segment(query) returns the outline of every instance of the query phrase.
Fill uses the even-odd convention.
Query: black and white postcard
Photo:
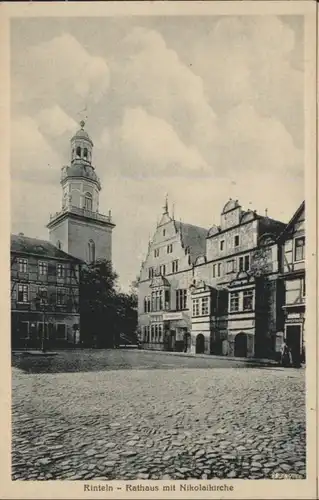
[[[2,380],[1,498],[146,499],[150,498],[317,499],[316,373],[318,292],[317,287],[316,57],[316,1],[303,1],[137,2],[4,2],[0,9],[1,35],[1,200],[1,354]]]

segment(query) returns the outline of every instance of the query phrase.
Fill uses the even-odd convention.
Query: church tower
[[[50,216],[48,225],[50,242],[62,250],[88,263],[100,258],[112,261],[112,231],[115,226],[112,221],[110,210],[108,215],[99,214],[99,196],[101,189],[101,184],[92,163],[93,142],[84,128],[85,122],[81,121],[81,127],[71,139],[71,158],[70,165],[62,168],[61,175],[62,199],[62,210]]]

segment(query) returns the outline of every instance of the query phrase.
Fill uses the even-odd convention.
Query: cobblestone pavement
[[[168,357],[162,354],[152,354],[152,369],[138,369],[149,365],[150,355],[146,353],[118,351],[112,354],[113,360],[120,359],[114,370],[98,371],[47,373],[27,373],[14,366],[12,383],[13,389],[12,413],[13,425],[12,460],[12,478],[33,480],[60,479],[68,480],[155,479],[268,478],[288,474],[306,477],[305,451],[304,370],[284,369],[276,367],[232,367],[227,360],[223,366],[193,361],[189,358]],[[178,369],[159,369],[166,364],[176,363]],[[126,369],[131,364],[135,369]]]

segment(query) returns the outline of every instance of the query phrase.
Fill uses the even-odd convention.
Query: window
[[[176,260],[172,262],[172,273],[174,273],[178,272],[178,260]]]
[[[56,328],[56,339],[59,340],[65,340],[66,338],[66,325],[63,323],[57,323]]]
[[[160,275],[165,276],[166,272],[166,267],[165,265],[161,265],[160,268]]]
[[[239,271],[248,271],[250,268],[250,256],[248,255],[244,255],[246,256],[241,256],[239,259]]]
[[[47,301],[48,297],[48,291],[46,287],[39,287],[38,290],[38,295],[40,302],[44,303],[43,302]]]
[[[163,310],[163,290],[157,290],[153,292],[152,293],[152,311],[159,311]]]
[[[164,325],[160,324],[158,326],[158,338],[159,336],[158,340],[159,342],[163,342],[163,326]]]
[[[209,297],[203,297],[202,299],[201,310],[201,314],[204,315],[208,315],[209,313]]]
[[[57,245],[56,245],[58,249],[62,250],[60,249],[62,249],[62,245],[60,240],[58,240],[57,243]]]
[[[230,295],[230,310],[231,312],[235,312],[239,310],[239,293],[237,292],[231,292]]]
[[[225,246],[225,240],[221,240],[220,243],[220,250],[223,251]]]
[[[306,295],[306,280],[305,276],[302,280],[302,296],[305,297]]]
[[[22,273],[27,273],[28,260],[26,259],[20,259],[18,260],[19,272]]]
[[[85,210],[92,211],[92,196],[89,192],[85,193],[84,206]]]
[[[180,290],[176,290],[176,309],[179,310],[185,310],[187,307],[187,290],[185,289],[178,289]]]
[[[81,157],[81,149],[82,148],[78,147],[76,149],[76,155],[77,157]]]
[[[90,240],[88,243],[89,263],[93,263],[95,260],[95,244],[93,240]]]
[[[169,290],[165,290],[164,295],[165,293],[165,310],[169,310],[170,308],[170,294]]]
[[[163,228],[163,236],[165,236],[166,232],[165,228],[164,230]]]
[[[193,315],[194,317],[199,316],[199,299],[193,299]]]
[[[47,275],[48,271],[48,263],[46,262],[39,262],[38,265],[39,275]]]
[[[237,247],[239,246],[239,235],[235,235],[234,240],[234,246]]]
[[[152,279],[154,275],[154,270],[151,266],[151,269],[150,267],[148,271],[149,273],[149,279]]]
[[[168,245],[167,246],[167,252],[168,254],[173,252],[173,246],[174,245],[170,244]]]
[[[190,247],[186,247],[185,250],[185,255],[190,254]]]
[[[154,256],[155,258],[159,257],[159,248],[158,248],[154,250]]]
[[[244,311],[253,310],[253,301],[254,291],[252,290],[244,290],[243,293],[243,309]]]
[[[216,264],[214,264],[213,267],[213,278],[217,277],[216,276]]]
[[[151,301],[150,297],[145,297],[144,302],[144,312],[147,313],[151,311]]]
[[[233,260],[229,260],[231,261],[227,261],[227,273],[233,273],[235,270],[235,261]]]
[[[18,287],[18,302],[23,302],[25,303],[29,301],[28,285],[23,284],[19,284]]]
[[[29,322],[27,321],[23,321],[20,323],[19,334],[20,339],[28,339],[29,337]]]
[[[84,148],[83,152],[83,156],[86,160],[88,157],[88,149],[86,148]]]
[[[305,237],[300,237],[295,239],[295,261],[299,261],[304,260],[305,256],[305,249],[304,251],[305,245]]]
[[[64,276],[64,265],[62,264],[57,264],[57,277],[59,278],[63,278]]]
[[[63,288],[57,288],[56,293],[56,301],[57,305],[65,305],[66,297],[65,289]]]
[[[221,277],[221,263],[218,263],[217,268],[217,276],[220,277]]]

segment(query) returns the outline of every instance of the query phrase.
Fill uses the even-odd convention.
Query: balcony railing
[[[56,218],[65,213],[69,213],[83,216],[94,219],[99,221],[108,223],[112,223],[112,220],[111,211],[109,211],[109,215],[105,215],[98,212],[94,212],[86,209],[84,208],[80,208],[72,206],[69,206],[59,212],[53,213],[55,214],[50,214],[50,220],[52,220]]]

